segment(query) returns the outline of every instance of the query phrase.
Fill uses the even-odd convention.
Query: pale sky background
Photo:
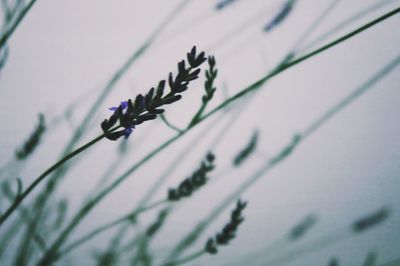
[[[400,125],[397,120],[400,109],[400,68],[397,68],[368,92],[337,115],[307,139],[285,160],[241,196],[250,203],[244,211],[246,219],[231,244],[220,248],[217,256],[206,255],[187,265],[261,265],[324,235],[333,235],[357,219],[383,206],[390,206],[393,212],[387,222],[368,231],[306,254],[283,265],[326,265],[331,257],[337,257],[342,265],[361,265],[367,253],[372,250],[377,252],[379,264],[399,257],[400,243]],[[0,122],[2,126],[0,144],[0,165],[6,163],[36,125],[38,113],[43,112],[48,122],[62,113],[67,105],[84,96],[72,118],[54,129],[50,128],[40,147],[20,174],[26,185],[57,159],[76,126],[111,76],[181,1],[141,0],[108,1],[102,0],[39,0],[9,41],[10,55],[7,64],[0,74]],[[252,100],[229,112],[235,116],[240,108],[245,110],[224,133],[223,140],[212,148],[216,155],[217,173],[224,172],[237,152],[244,147],[255,128],[260,131],[258,152],[240,168],[212,182],[178,207],[151,246],[159,260],[228,194],[253,174],[269,158],[290,142],[294,134],[305,129],[316,119],[400,54],[400,14],[395,16],[345,42],[271,79]],[[176,63],[183,58],[193,45],[216,57],[218,70],[217,93],[209,107],[215,106],[224,99],[224,89],[231,95],[265,75],[288,51],[310,25],[332,1],[299,0],[288,18],[271,33],[263,33],[262,28],[279,10],[283,1],[241,0],[219,12],[214,10],[216,0],[192,0],[156,39],[154,44],[121,80],[101,107],[90,130],[80,143],[84,143],[101,133],[99,123],[110,114],[107,108],[147,90],[176,69]],[[130,177],[101,203],[76,230],[71,240],[94,227],[113,220],[133,208],[151,185],[166,169],[183,148],[201,133],[204,128],[210,127],[208,135],[186,156],[152,201],[163,198],[168,188],[175,186],[197,166],[218,132],[231,116],[227,114],[221,118],[216,115],[163,152]],[[84,196],[91,190],[117,154],[118,143],[105,140],[76,158],[78,164],[69,172],[56,194],[69,197],[72,211],[79,207]],[[118,169],[118,175],[174,133],[160,122],[156,121],[139,127],[129,139],[131,148]],[[342,0],[337,3],[321,25],[304,42],[299,51],[323,33],[349,17],[382,0]],[[167,108],[166,117],[179,128],[185,126],[200,104],[203,76],[183,96],[182,100]],[[280,246],[274,255],[260,252],[283,237],[292,226],[311,213],[318,215],[318,223],[299,243]],[[108,232],[82,247],[70,256],[73,265],[93,265],[92,255],[94,248],[104,248],[113,232]],[[384,5],[349,25],[325,41],[332,40],[399,6],[400,1],[384,1]],[[231,206],[204,233],[191,250],[196,251],[229,220]],[[153,220],[156,210],[143,216],[143,223]],[[324,43],[319,43],[306,51],[310,51]],[[67,259],[58,265],[69,265]]]

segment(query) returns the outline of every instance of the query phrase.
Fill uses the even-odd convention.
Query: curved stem
[[[202,255],[206,254],[206,251],[202,250],[196,252],[181,259],[179,259],[175,261],[169,262],[162,264],[164,266],[170,266],[180,265],[194,260],[202,256]]]
[[[182,132],[182,130],[170,123],[167,119],[164,114],[160,114],[160,117],[161,119],[165,124],[166,125],[170,128],[178,133]]]
[[[197,240],[197,239],[210,223],[216,219],[222,211],[224,211],[228,206],[248,189],[287,158],[297,147],[299,145],[313,134],[334,116],[348,106],[371,88],[384,77],[395,69],[400,63],[400,55],[399,55],[376,73],[373,77],[368,80],[342,100],[336,105],[329,109],[314,122],[304,129],[301,133],[296,135],[290,143],[284,147],[274,156],[259,168],[247,179],[240,184],[227,196],[221,202],[209,215],[208,217],[198,223],[191,233],[181,240],[169,256],[169,258],[173,258],[177,256]]]
[[[12,26],[4,32],[0,38],[0,49],[4,46],[15,30],[18,26],[22,20],[32,7],[35,4],[36,0],[31,0],[28,4],[21,12]]]
[[[215,113],[224,108],[248,93],[261,88],[261,87],[266,81],[284,71],[306,60],[321,53],[326,50],[348,39],[400,12],[400,7],[399,7],[368,23],[320,48],[313,51],[299,58],[289,62],[277,69],[272,73],[268,74],[257,81],[226,100],[209,112],[204,115],[193,127],[185,130],[164,142],[164,143],[144,157],[144,158],[134,165],[118,178],[108,187],[101,192],[91,201],[86,204],[73,219],[67,227],[50,247],[49,251],[38,265],[44,265],[58,250],[68,236],[85,216],[104,198],[120,184],[141,166],[151,159],[156,155],[186,134],[191,129],[199,124]],[[264,173],[264,168],[262,172]]]
[[[104,133],[78,148],[61,159],[54,164],[49,168],[33,181],[27,189],[14,199],[15,200],[11,206],[1,215],[0,220],[0,227],[4,222],[18,207],[27,196],[32,192],[35,187],[51,173],[76,155],[85,150],[102,139],[104,138]]]
[[[191,128],[193,126],[201,119],[201,115],[202,115],[208,103],[209,102],[203,102],[199,109],[193,117],[189,124],[188,124],[187,128]]]
[[[48,262],[56,259],[54,257],[58,250],[69,235],[86,215],[106,196],[118,186],[122,182],[141,166],[160,152],[183,136],[187,131],[184,131],[176,135],[165,142],[162,145],[155,149],[146,156],[113,182],[113,183],[102,191],[84,206],[75,216],[67,227],[62,231],[58,237],[50,247],[47,252],[38,265],[47,265]]]
[[[137,215],[143,212],[150,210],[159,206],[169,201],[165,200],[161,200],[154,203],[136,210],[113,221],[101,226],[96,229],[95,229],[78,239],[74,241],[60,252],[60,257],[65,255],[78,247],[91,239],[101,233],[107,230],[112,228],[117,225],[135,218]]]
[[[314,47],[340,31],[341,30],[350,24],[363,17],[392,2],[395,2],[392,0],[383,0],[368,7],[339,23],[322,34],[318,36],[303,47],[300,47],[300,49],[296,51],[301,53],[305,52],[311,48]]]
[[[181,0],[178,6],[176,6],[151,34],[146,39],[142,45],[133,52],[129,57],[118,69],[112,76],[103,89],[76,130],[64,149],[62,157],[63,156],[70,153],[81,138],[88,127],[99,108],[106,98],[116,86],[116,85],[132,66],[152,45],[157,38],[164,30],[184,8],[191,0]],[[61,179],[59,178],[67,172],[68,168],[66,166],[58,169],[53,175],[51,182],[48,183],[43,191],[37,201],[38,210],[36,213],[35,219],[39,221],[46,201],[52,194]]]
[[[216,112],[224,108],[232,102],[235,101],[245,95],[258,89],[267,81],[273,77],[290,68],[329,49],[330,48],[358,34],[379,23],[400,12],[400,7],[399,7],[366,24],[347,34],[315,50],[289,62],[281,66],[271,73],[263,77],[246,88],[240,91],[233,96],[229,98],[209,112],[204,115],[199,121],[200,122],[204,120]]]

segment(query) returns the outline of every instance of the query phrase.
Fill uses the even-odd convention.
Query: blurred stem
[[[378,265],[380,266],[396,266],[400,265],[400,258],[395,258],[397,259],[394,259],[383,264]]]
[[[120,80],[127,72],[131,67],[149,48],[162,31],[166,28],[191,0],[182,0],[148,37],[139,48],[132,53],[132,54],[113,75],[96,100],[90,108],[88,112],[70,140],[64,149],[63,154],[64,156],[72,151],[77,142],[79,141],[101,105],[112,90]],[[38,209],[35,220],[39,221],[44,206],[47,199],[53,192],[62,175],[64,175],[69,168],[66,164],[55,172],[46,186],[45,190],[39,196],[36,203]]]
[[[44,251],[46,250],[46,242],[45,242],[43,237],[37,232],[34,232],[34,236],[33,237],[36,243],[41,250]],[[21,220],[25,222],[28,226],[31,220],[29,216],[29,211],[23,206],[21,206],[20,209],[19,214],[21,218]],[[10,201],[11,202],[18,196],[16,195],[12,195],[8,193],[4,193],[6,196]]]
[[[6,28],[5,32],[3,32],[0,38],[0,50],[1,50],[13,33],[18,26],[21,22],[25,16],[36,2],[36,0],[31,0],[23,9],[19,14],[12,25],[9,27],[6,25],[5,29]]]
[[[109,186],[99,193],[93,200],[89,202],[80,210],[67,227],[50,247],[49,251],[39,264],[40,265],[45,265],[51,257],[52,255],[56,253],[68,236],[86,215],[104,198],[135,171],[144,164],[166,148],[186,134],[191,128],[185,130],[166,141],[158,147],[145,156],[144,158],[134,165],[118,178]],[[199,124],[220,110],[224,109],[235,101],[249,93],[258,89],[268,80],[286,70],[306,60],[311,58],[336,45],[352,37],[400,12],[400,8],[397,8],[372,21],[341,37],[324,46],[301,57],[287,63],[272,73],[265,76],[228,99],[209,112],[204,115],[195,126]]]
[[[220,114],[214,122],[209,124],[209,126],[205,128],[200,132],[199,131],[198,137],[193,137],[193,139],[175,158],[173,162],[172,162],[158,179],[154,181],[153,186],[149,189],[144,197],[140,201],[137,206],[139,208],[144,205],[149,201],[175,169],[183,162],[182,158],[186,158],[191,151],[193,151],[196,146],[201,143],[200,140],[206,135],[212,132],[211,130],[215,125],[221,118],[225,117],[224,114]],[[225,137],[228,130],[233,124],[237,119],[243,109],[238,109],[234,115],[229,114],[231,118],[216,134],[210,146],[209,151],[215,149],[221,141]],[[122,248],[122,252],[127,251],[131,252],[133,248],[139,241],[141,237],[136,237],[123,247]],[[214,176],[213,180],[216,178]]]
[[[38,177],[29,186],[26,190],[16,197],[12,205],[1,215],[0,220],[0,227],[4,222],[18,207],[27,196],[32,192],[34,188],[38,185],[51,173],[60,167],[65,163],[78,154],[104,138],[104,133],[78,148],[61,159],[54,164],[44,172]]]
[[[162,264],[164,266],[171,266],[180,265],[194,260],[206,254],[206,250],[205,252],[203,248],[202,250],[196,252],[181,259],[179,259],[175,261],[169,262]]]
[[[182,131],[182,130],[175,126],[170,123],[167,119],[164,114],[160,114],[160,117],[163,122],[170,128],[178,133],[181,133]]]
[[[384,0],[370,6],[363,10],[346,19],[330,29],[319,36],[317,37],[304,47],[297,51],[302,53],[306,51],[325,40],[329,37],[335,34],[353,22],[361,18],[370,13],[375,11],[380,8],[392,2],[394,2],[394,0]]]
[[[7,228],[7,230],[1,235],[0,242],[0,261],[5,251],[10,247],[9,242],[10,244],[13,240],[13,236],[14,238],[20,230],[20,227],[24,225],[23,224],[21,220],[17,220]]]
[[[209,101],[205,101],[207,102],[202,102],[202,104],[198,111],[197,112],[193,117],[187,128],[190,128],[197,124],[201,119],[201,115],[202,115],[205,109],[208,104]]]
[[[161,200],[154,203],[144,207],[138,209],[113,221],[101,226],[96,229],[95,229],[78,239],[74,241],[69,245],[62,250],[57,258],[58,259],[62,256],[63,256],[70,252],[91,239],[99,234],[120,224],[131,220],[136,219],[137,215],[144,212],[152,209],[162,205],[168,202],[168,200]]]
[[[302,133],[295,135],[290,143],[284,147],[274,156],[252,174],[249,178],[244,181],[232,192],[210,213],[208,217],[198,223],[194,230],[178,243],[177,247],[173,250],[169,256],[170,259],[180,255],[180,253],[196,241],[196,240],[209,224],[217,218],[221,212],[225,210],[227,207],[249,188],[288,157],[297,147],[301,143],[308,138],[335,115],[337,114],[357,99],[393,70],[400,64],[400,54],[394,59],[376,73],[373,77],[369,79],[336,105],[329,109],[314,122],[304,129]]]
[[[207,118],[212,115],[216,112],[224,108],[234,101],[244,96],[249,93],[254,91],[258,89],[267,81],[273,77],[290,68],[331,48],[362,32],[400,12],[400,7],[399,7],[366,24],[347,34],[319,48],[296,59],[292,60],[278,68],[274,71],[255,82],[246,88],[237,93],[233,96],[229,98],[212,110],[204,115],[199,122]]]
[[[84,205],[78,213],[74,216],[72,220],[67,227],[63,230],[50,247],[47,252],[38,265],[46,265],[53,260],[55,255],[64,242],[73,231],[75,228],[88,213],[105,197],[134,172],[145,163],[177,140],[188,131],[184,131],[171,138],[158,147],[148,154],[137,163],[133,166],[127,171],[119,177],[110,185],[100,192],[91,200]]]
[[[320,26],[320,25],[327,17],[341,0],[332,0],[331,2],[324,10],[316,19],[311,25],[300,37],[297,41],[292,50],[297,53],[296,49],[300,44],[304,42],[313,31]]]
[[[82,122],[64,149],[63,155],[70,153],[76,144],[81,138],[84,132],[88,127],[99,108],[111,91],[132,66],[149,48],[161,33],[177,16],[191,0],[181,0],[181,1],[158,26],[143,43],[139,48],[132,53],[132,54],[113,75],[87,113]],[[45,207],[47,200],[52,194],[61,178],[68,170],[68,165],[65,165],[60,168],[52,175],[43,192],[39,194],[39,196],[35,202],[34,207],[37,211],[35,213],[35,221],[39,222],[43,211]],[[36,227],[33,224],[33,229]]]
[[[262,264],[267,265],[282,265],[294,260],[304,254],[314,252],[326,247],[334,243],[344,240],[354,235],[349,232],[347,227],[336,231],[332,233],[327,234],[309,242],[302,245],[300,248],[287,252],[275,259],[269,260]],[[273,255],[277,253],[272,253]],[[265,252],[262,254],[266,254]]]

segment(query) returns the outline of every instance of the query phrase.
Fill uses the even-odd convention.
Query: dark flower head
[[[172,103],[181,99],[181,93],[187,89],[190,82],[198,78],[200,71],[199,66],[206,60],[204,51],[197,55],[195,45],[187,56],[187,61],[190,67],[186,67],[185,61],[178,62],[178,72],[174,79],[172,72],[169,76],[168,83],[171,92],[165,93],[164,89],[166,85],[165,80],[160,81],[156,88],[152,88],[144,96],[140,94],[136,96],[135,100],[122,101],[119,106],[109,108],[113,113],[109,118],[104,120],[101,125],[105,137],[111,140],[116,140],[123,136],[127,138],[129,137],[136,125],[138,125],[146,121],[155,119],[157,116],[165,111],[161,107]]]
[[[390,215],[391,213],[390,209],[386,207],[382,207],[376,211],[361,218],[356,220],[352,225],[352,228],[353,232],[357,233],[362,232],[381,223],[387,219]]]
[[[185,197],[189,197],[193,192],[197,190],[204,185],[205,185],[208,179],[207,174],[215,168],[214,161],[215,157],[210,151],[206,156],[201,163],[199,168],[189,177],[182,181],[179,186],[175,189],[169,189],[168,194],[168,200],[173,201],[177,201]]]
[[[209,238],[205,246],[205,252],[212,254],[217,254],[218,250],[217,247],[220,245],[228,245],[231,240],[235,238],[239,226],[244,220],[242,213],[243,209],[247,206],[247,202],[239,200],[238,199],[236,207],[231,213],[231,218],[229,222],[225,225],[221,232],[217,233],[214,238]]]

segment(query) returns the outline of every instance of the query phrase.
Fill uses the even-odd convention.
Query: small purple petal
[[[123,110],[127,108],[128,106],[128,101],[122,101],[120,105],[120,107],[121,105]]]
[[[123,133],[123,134],[125,137],[125,139],[127,139],[133,131],[133,129],[131,128],[126,128]]]
[[[122,110],[126,109],[128,106],[128,101],[122,101],[120,105],[122,108]],[[115,107],[107,108],[112,111],[116,111],[119,107],[118,105],[118,107]]]

